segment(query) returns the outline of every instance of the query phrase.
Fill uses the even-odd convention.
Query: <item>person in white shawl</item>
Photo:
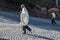
[[[20,16],[20,22],[21,20],[20,24],[23,28],[24,33],[22,34],[26,34],[26,30],[27,28],[30,32],[32,30],[30,29],[32,28],[28,27],[29,19],[29,15],[27,10],[24,4],[21,5],[22,10]]]

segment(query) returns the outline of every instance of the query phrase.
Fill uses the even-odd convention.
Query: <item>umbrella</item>
[[[51,8],[47,11],[50,13],[55,12],[55,13],[60,11],[59,10],[58,8]]]

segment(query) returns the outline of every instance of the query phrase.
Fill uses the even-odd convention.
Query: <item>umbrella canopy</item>
[[[55,12],[55,13],[60,11],[59,10],[58,8],[51,8],[47,11],[50,13]]]

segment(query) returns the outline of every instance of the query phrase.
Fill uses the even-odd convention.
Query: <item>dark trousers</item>
[[[56,25],[55,18],[52,18],[52,24],[54,24],[55,23]]]
[[[26,29],[30,31],[31,31],[31,28],[26,25],[27,26],[23,26],[23,30],[25,34],[26,33]]]

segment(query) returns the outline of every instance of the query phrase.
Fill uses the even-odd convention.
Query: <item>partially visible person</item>
[[[51,22],[52,24],[56,24],[56,20],[55,22],[56,17],[56,13],[54,12],[52,12],[51,15],[52,15]]]
[[[29,20],[29,16],[28,11],[23,3],[22,5],[21,3],[21,8],[22,10],[20,16],[20,24],[22,27],[24,32],[22,33],[25,34],[26,34],[26,29],[30,31],[31,33],[31,29],[32,28],[28,27]]]

